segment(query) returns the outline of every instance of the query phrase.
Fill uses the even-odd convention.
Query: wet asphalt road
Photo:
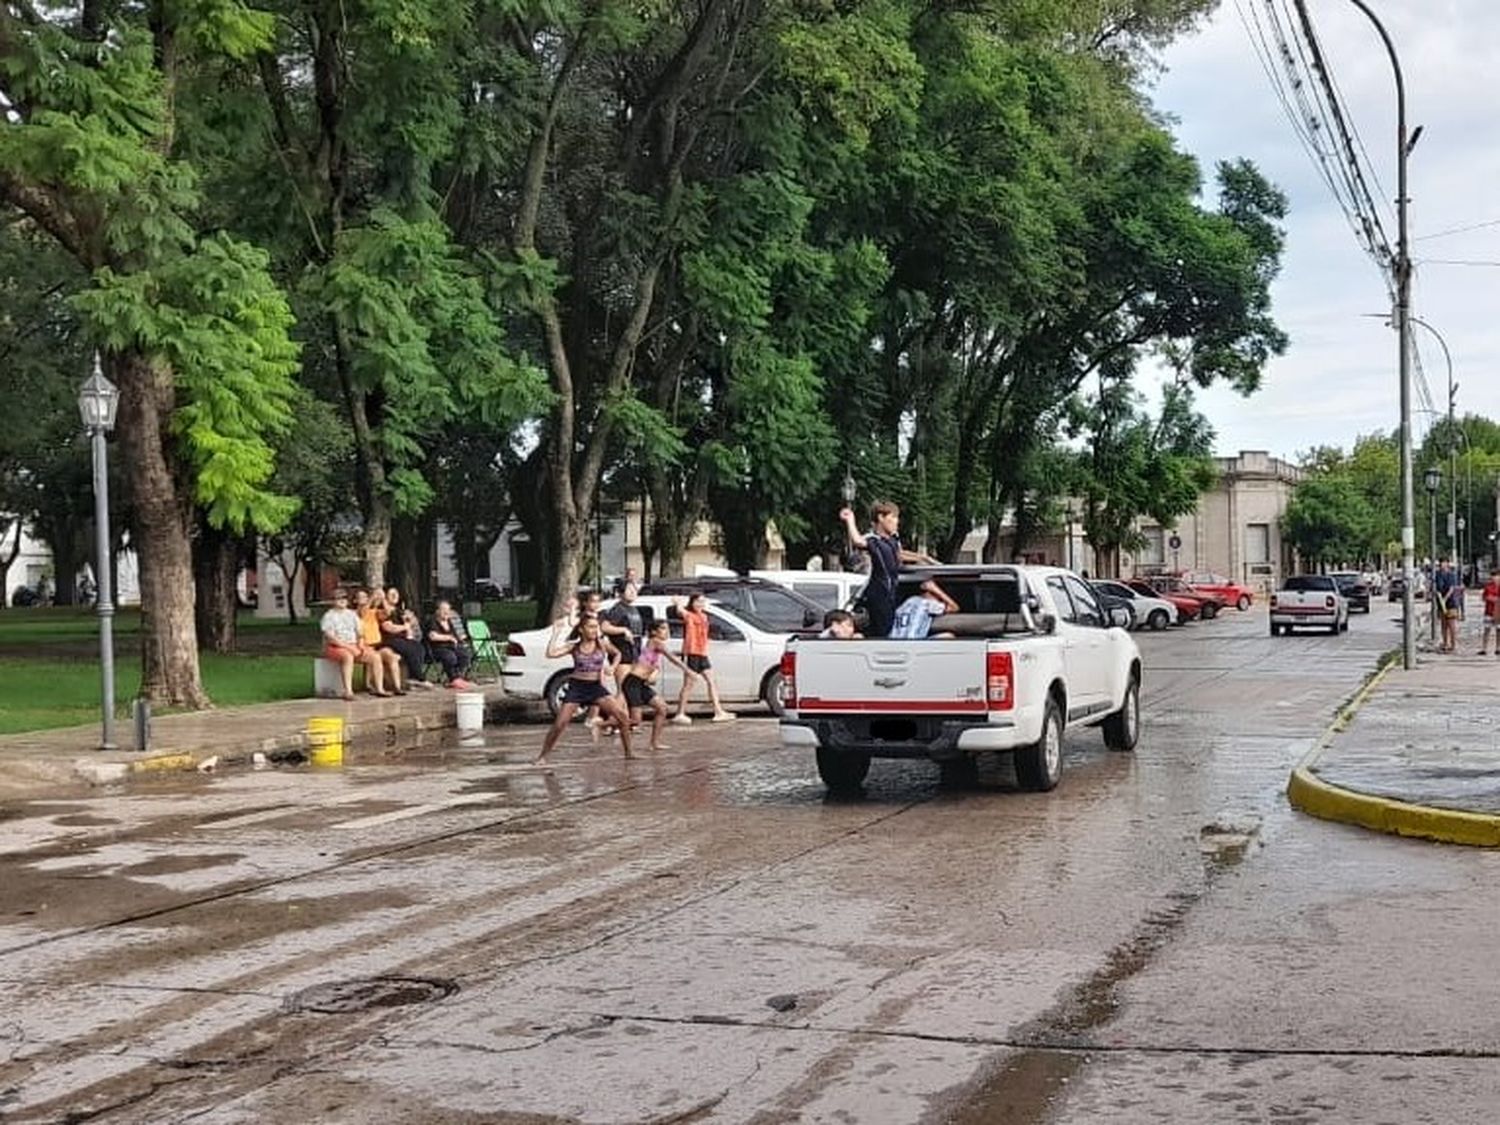
[[[226,775],[4,808],[0,826],[0,1118],[7,1121],[814,1122],[1457,1122],[1487,1120],[1500,1102],[1500,990],[1493,977],[1500,855],[1385,838],[1297,816],[1281,796],[1288,771],[1396,636],[1383,615],[1356,619],[1348,636],[1271,639],[1259,609],[1141,640],[1147,671],[1143,742],[1133,757],[1107,753],[1095,731],[1071,738],[1062,787],[1047,796],[1013,792],[1002,769],[977,792],[941,791],[930,766],[876,762],[865,800],[830,804],[805,756],[780,750],[768,720],[671,731],[671,751],[631,766],[571,734],[550,773],[528,768],[541,728],[492,730],[483,743],[387,765]]]

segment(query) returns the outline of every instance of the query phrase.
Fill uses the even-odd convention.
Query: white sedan
[[[1123,583],[1105,579],[1090,583],[1096,590],[1128,602],[1132,606],[1135,629],[1149,628],[1158,631],[1179,623],[1179,613],[1175,604],[1164,599],[1145,595]]]
[[[709,597],[709,656],[722,701],[727,706],[764,702],[778,717],[782,711],[782,685],[780,662],[789,634],[770,632],[717,604]],[[512,633],[508,636],[503,673],[507,692],[519,696],[545,699],[553,715],[557,713],[572,665],[569,658],[548,658],[545,653],[552,630],[551,626]],[[673,652],[680,655],[682,619],[668,612],[672,599],[666,596],[642,595],[634,602],[646,624],[663,616],[668,618]],[[669,702],[675,700],[681,689],[681,673],[676,666],[666,663],[655,687]],[[706,705],[706,694],[700,686],[693,691],[690,705]],[[613,688],[613,677],[606,675],[607,686]]]

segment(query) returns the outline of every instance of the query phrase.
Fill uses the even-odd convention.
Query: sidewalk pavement
[[[0,736],[0,798],[17,799],[69,786],[117,783],[144,772],[208,770],[251,766],[259,753],[269,760],[295,760],[305,752],[308,719],[337,716],[345,719],[345,758],[397,755],[432,740],[456,722],[455,692],[436,687],[385,700],[361,694],[356,700],[310,699],[155,716],[151,722],[150,748],[144,753],[129,749],[99,752],[99,724]],[[486,696],[486,722],[502,722],[544,714],[541,702],[517,700],[497,684],[474,686]],[[129,748],[134,738],[129,719],[117,724],[117,741]]]
[[[1291,777],[1287,793],[1294,806],[1312,815],[1396,834],[1477,846],[1500,846],[1500,657],[1478,655],[1477,615],[1470,612],[1457,654],[1421,653],[1416,668],[1403,671],[1398,654],[1355,697]]]

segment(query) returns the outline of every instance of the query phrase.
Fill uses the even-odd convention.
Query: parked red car
[[[1203,620],[1212,620],[1227,603],[1216,595],[1190,585],[1180,577],[1171,575],[1153,575],[1147,580],[1160,596],[1172,595],[1197,599],[1200,603],[1200,614]]]
[[[1178,610],[1178,624],[1183,624],[1189,621],[1198,619],[1202,612],[1204,603],[1199,598],[1158,590],[1143,579],[1123,580],[1126,586],[1145,596],[1161,598],[1172,603]]]
[[[1234,582],[1222,575],[1210,572],[1185,572],[1179,575],[1196,591],[1209,594],[1219,598],[1227,605],[1233,605],[1242,612],[1249,609],[1254,599],[1254,591],[1250,588]]]

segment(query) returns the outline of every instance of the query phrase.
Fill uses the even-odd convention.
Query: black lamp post
[[[85,431],[90,435],[95,502],[97,615],[99,620],[102,690],[102,729],[100,750],[116,749],[114,734],[115,689],[112,620],[114,613],[112,581],[107,464],[107,435],[114,429],[119,397],[118,389],[103,375],[99,354],[95,352],[92,373],[80,389],[78,403]]]

